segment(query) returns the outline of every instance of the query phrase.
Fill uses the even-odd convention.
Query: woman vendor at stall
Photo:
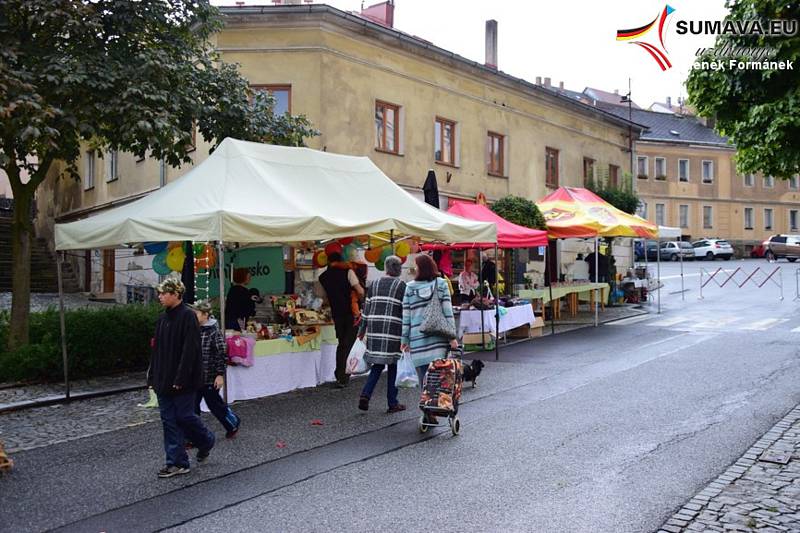
[[[255,302],[250,291],[246,286],[252,279],[248,268],[236,268],[233,272],[233,284],[230,288],[227,295],[225,305],[225,329],[241,330],[240,320],[246,324],[247,319],[255,315]]]
[[[464,270],[459,274],[458,279],[459,292],[461,295],[461,302],[470,302],[475,295],[479,283],[477,275],[472,270],[472,262],[470,259],[466,259],[464,263]]]

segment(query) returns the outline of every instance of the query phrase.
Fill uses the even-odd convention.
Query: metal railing
[[[743,288],[746,284],[751,283],[758,288],[762,288],[770,281],[780,289],[780,300],[784,300],[783,291],[783,284],[781,267],[779,266],[772,271],[768,272],[757,267],[749,274],[740,267],[730,272],[725,270],[721,267],[716,269],[713,273],[708,272],[705,268],[700,268],[700,294],[699,299],[703,299],[703,288],[713,281],[718,287],[723,288],[730,282],[738,288]],[[736,279],[739,274],[745,278],[740,282]],[[796,283],[800,283],[800,274],[796,274]],[[763,280],[759,282],[757,274],[762,276]],[[704,273],[707,277],[704,282]],[[800,295],[800,291],[798,293],[797,300]],[[777,273],[777,280],[774,278]],[[723,277],[724,281],[720,282]]]

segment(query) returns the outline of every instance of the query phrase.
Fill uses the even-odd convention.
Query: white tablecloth
[[[313,387],[325,382],[333,381],[336,362],[336,345],[323,343],[319,349],[306,352],[296,352],[254,357],[254,365],[250,367],[235,366],[227,368],[228,402],[258,398],[282,393],[300,388]],[[203,402],[202,406],[203,412],[208,410]]]
[[[530,304],[506,308],[507,313],[499,317],[499,332],[504,332],[523,325],[532,324],[536,321],[532,306]],[[460,312],[459,333],[481,333],[481,311],[477,310],[463,310]],[[495,309],[483,311],[484,332],[495,333]]]

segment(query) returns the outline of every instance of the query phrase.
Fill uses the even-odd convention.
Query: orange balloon
[[[367,261],[371,263],[376,263],[380,259],[382,250],[381,248],[373,248],[365,251],[364,256]]]

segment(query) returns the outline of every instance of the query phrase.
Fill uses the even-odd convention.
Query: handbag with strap
[[[444,316],[441,300],[439,297],[439,291],[438,282],[434,280],[433,285],[432,294],[426,307],[423,313],[423,319],[420,325],[420,332],[427,335],[432,335],[444,337],[448,339],[452,339],[456,338],[456,331],[453,323]]]

